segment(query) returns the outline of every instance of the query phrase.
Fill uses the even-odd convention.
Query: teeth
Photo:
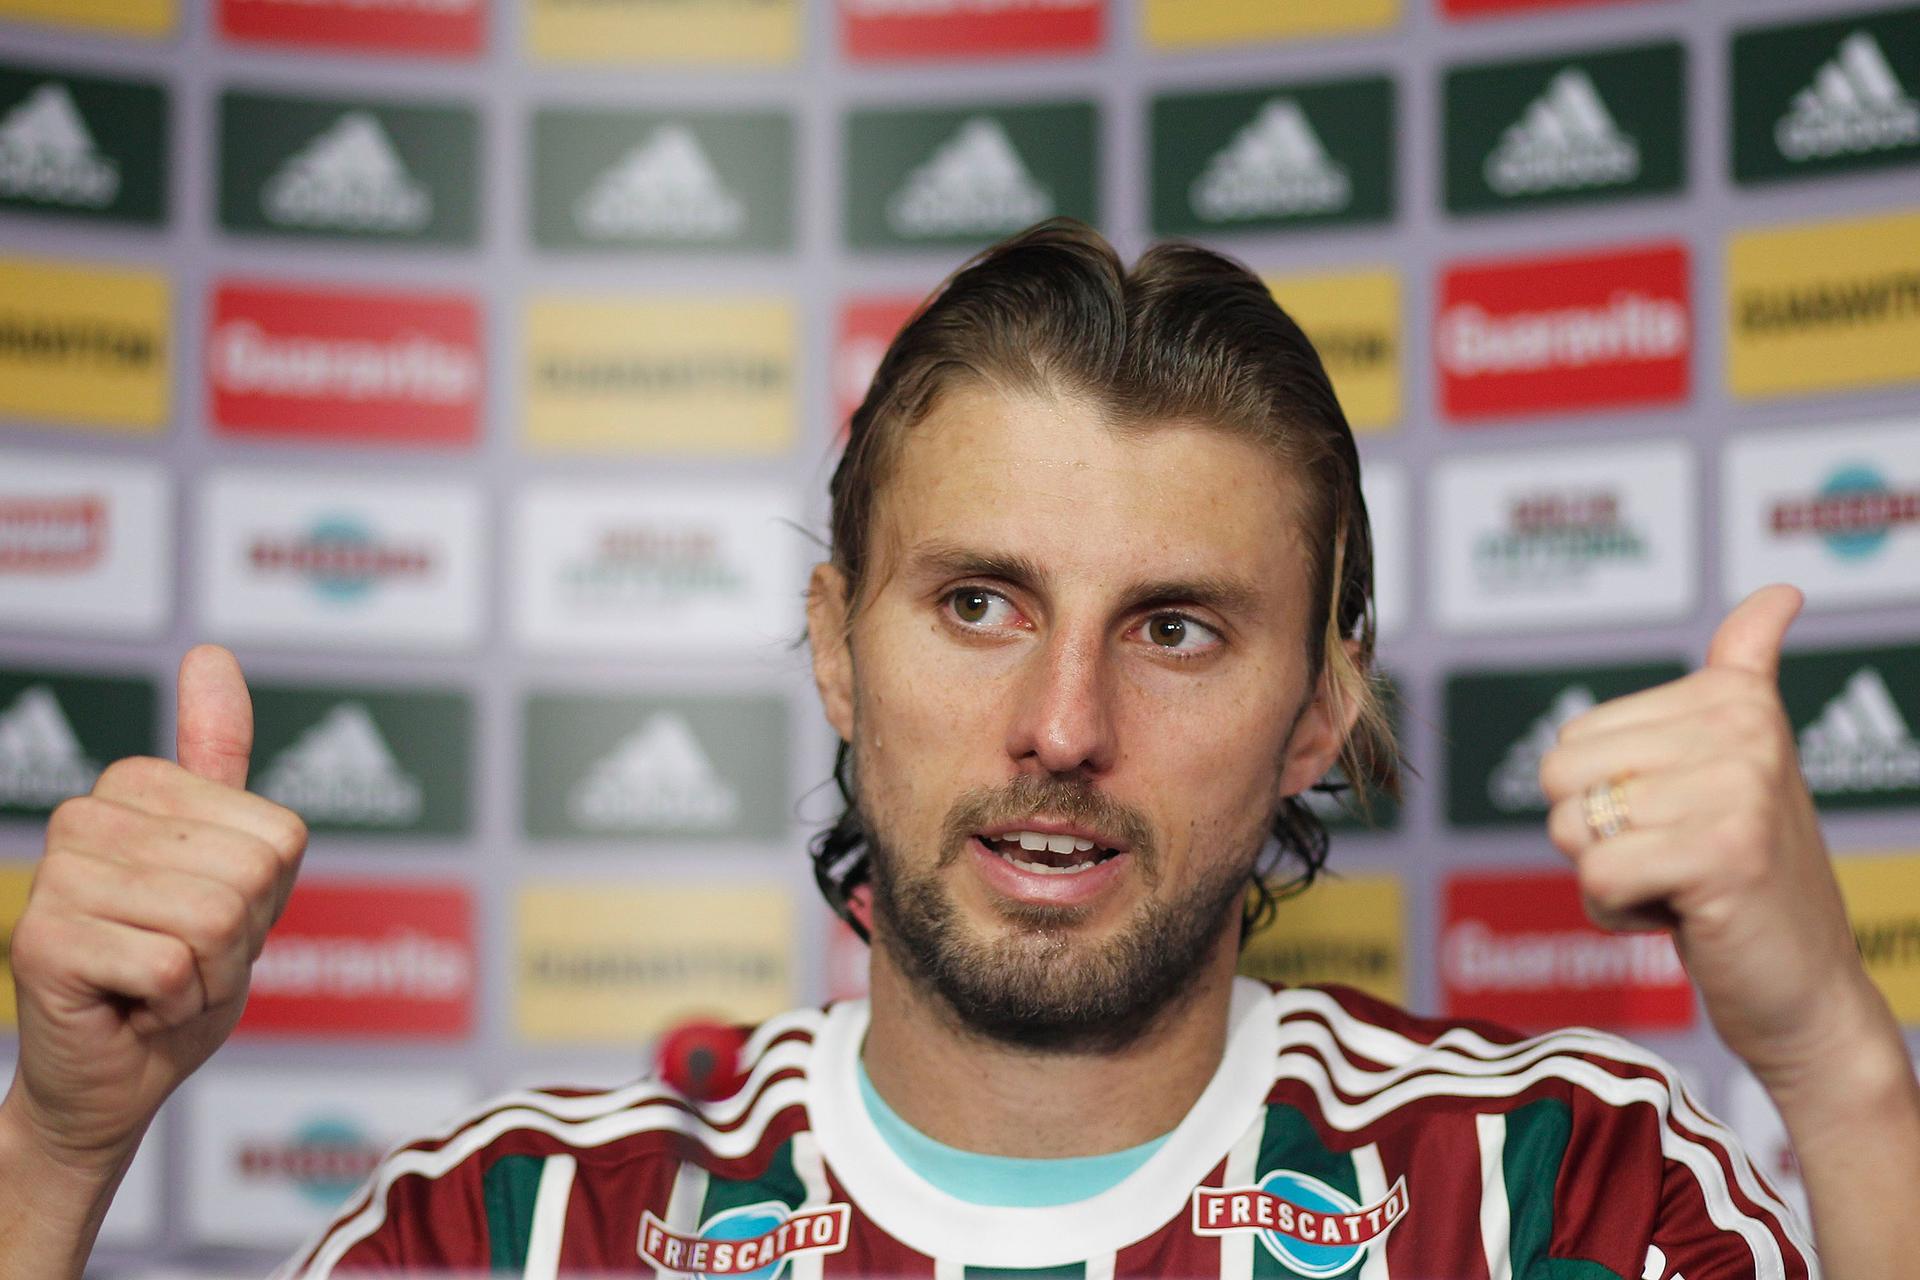
[[[1023,850],[1032,851],[1042,851],[1049,848],[1049,837],[1042,833],[1026,831],[1022,831],[1014,834]]]
[[[1079,842],[1073,837],[1069,835],[1052,835],[1047,838],[1046,846],[1049,852],[1057,854],[1071,854],[1077,849]]]
[[[1042,863],[1026,861],[1008,854],[1001,855],[1010,863],[1021,870],[1042,875],[1074,875],[1085,871],[1098,864],[1092,862],[1088,862],[1058,867]]]
[[[1051,835],[1044,833],[1028,831],[1019,831],[1000,837],[1004,841],[1017,842],[1021,849],[1029,851],[1047,851],[1059,854],[1082,853],[1095,849],[1095,841],[1068,835]]]

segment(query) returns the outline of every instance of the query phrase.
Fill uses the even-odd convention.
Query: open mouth
[[[1019,870],[1042,875],[1072,875],[1084,872],[1116,856],[1120,850],[1098,846],[1091,838],[1026,831],[1012,831],[996,836],[980,835],[976,837],[986,848]]]

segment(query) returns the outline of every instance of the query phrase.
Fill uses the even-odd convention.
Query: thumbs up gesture
[[[1704,667],[1677,681],[1603,704],[1566,724],[1540,769],[1550,808],[1549,837],[1574,862],[1589,913],[1603,928],[1668,928],[1717,1032],[1765,1083],[1784,1083],[1806,1072],[1812,1059],[1848,1044],[1846,1029],[1879,1003],[1860,962],[1777,687],[1781,645],[1803,599],[1793,587],[1777,585],[1758,590],[1730,612],[1713,637]]]
[[[0,1111],[0,1135],[70,1169],[116,1178],[162,1101],[228,1036],[244,1007],[249,971],[289,894],[306,841],[305,827],[292,811],[244,791],[253,732],[251,702],[237,662],[225,649],[202,645],[185,656],[179,675],[177,764],[150,758],[121,759],[104,770],[90,794],[61,804],[48,823],[46,848],[11,946],[20,1025],[19,1071]]]

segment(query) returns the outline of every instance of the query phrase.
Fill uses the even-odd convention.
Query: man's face
[[[873,841],[875,959],[939,994],[973,1028],[1008,1041],[1089,1047],[1133,1035],[1208,963],[1231,963],[1246,878],[1281,799],[1318,779],[1339,744],[1321,701],[1310,697],[1306,641],[1315,617],[1294,484],[1266,449],[1221,429],[1175,424],[1117,433],[1084,401],[952,388],[905,442],[873,513],[866,604],[852,620],[849,648],[834,652],[817,626],[822,691],[835,728],[852,743],[859,807]]]

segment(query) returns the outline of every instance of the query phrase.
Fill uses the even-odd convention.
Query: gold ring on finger
[[[1603,840],[1616,836],[1629,829],[1632,825],[1624,790],[1624,776],[1591,785],[1585,793],[1583,801],[1583,814],[1586,825],[1596,840]]]

